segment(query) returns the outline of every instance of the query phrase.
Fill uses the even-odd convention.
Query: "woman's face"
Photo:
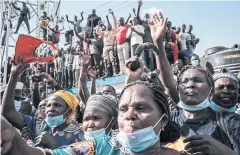
[[[104,128],[106,128],[110,122],[112,118],[105,112],[95,107],[89,107],[87,106],[84,112],[83,121],[83,130],[86,132],[95,131]]]
[[[146,86],[139,85],[135,85],[126,89],[121,98],[119,102],[118,117],[118,121],[119,129],[124,132],[127,133],[131,133],[137,130],[145,128],[150,126],[154,126],[159,120],[162,115],[163,115],[162,111],[154,101],[150,91]],[[158,134],[160,130],[163,125],[160,125],[163,123],[158,123],[154,129],[155,133]]]
[[[197,105],[204,101],[208,96],[210,92],[210,87],[204,74],[200,71],[196,69],[189,69],[185,71],[184,71],[179,80],[179,84],[178,86],[179,90],[180,98],[185,104],[190,105]]]
[[[230,108],[236,105],[237,104],[239,95],[238,88],[237,84],[231,79],[229,78],[220,78],[215,81],[215,89],[214,94],[212,98],[215,103],[225,108]]]
[[[48,102],[46,98],[45,100],[43,100],[39,103],[37,111],[37,115],[36,113],[37,117],[44,119],[46,116],[46,106]]]
[[[46,111],[47,117],[52,117],[61,115],[65,113],[69,108],[69,107],[65,101],[60,97],[55,95],[50,96],[47,100],[48,101],[46,107]]]

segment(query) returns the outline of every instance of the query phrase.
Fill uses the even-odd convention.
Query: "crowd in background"
[[[18,57],[18,64],[12,63],[9,57],[8,84],[1,88],[1,126],[2,154],[14,155],[18,154],[31,155],[79,155],[83,154],[112,155],[162,154],[169,155],[199,154],[210,155],[237,155],[240,151],[240,133],[239,88],[239,78],[224,67],[216,73],[211,67],[201,66],[199,56],[193,53],[199,40],[192,32],[194,26],[190,25],[187,29],[185,24],[180,27],[174,27],[168,19],[163,17],[162,12],[158,11],[152,14],[146,14],[143,20],[138,16],[143,2],[139,1],[137,14],[133,9],[134,17],[129,16],[126,22],[122,16],[118,21],[110,8],[109,13],[113,19],[112,25],[107,17],[107,25],[103,25],[101,18],[97,16],[95,9],[87,18],[87,26],[83,28],[79,24],[84,20],[83,13],[80,21],[76,16],[72,22],[66,17],[68,22],[72,23],[74,29],[65,32],[67,50],[60,48],[54,61],[47,63],[34,63],[28,64],[24,62],[22,57]],[[100,78],[106,79],[106,77],[125,75],[124,89],[118,94],[113,86],[107,85],[98,93],[96,87],[96,80]],[[50,40],[55,44],[59,41],[59,32],[57,24],[50,35],[44,32],[50,27],[46,24],[50,19],[45,12],[40,22],[44,25],[43,39]],[[73,94],[66,89],[77,87],[77,94]],[[46,90],[46,84],[54,92],[50,95]],[[86,86],[91,80],[91,87]],[[55,53],[48,52],[47,56]]]

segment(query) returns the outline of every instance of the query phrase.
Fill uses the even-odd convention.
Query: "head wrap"
[[[203,73],[205,76],[209,85],[209,86],[213,88],[214,86],[214,81],[212,76],[210,72],[202,67],[200,66],[196,66],[186,65],[188,66],[184,66],[178,75],[178,79],[177,81],[179,85],[180,81],[180,78],[181,76],[186,70],[191,69],[195,69]]]
[[[76,116],[76,110],[78,109],[76,109],[79,103],[79,101],[76,96],[68,92],[63,90],[58,90],[60,91],[55,92],[53,95],[61,97],[68,105],[72,110],[72,111],[71,115],[68,117],[67,124],[70,124],[72,120],[72,117],[71,116]]]
[[[221,78],[229,78],[232,79],[239,87],[239,82],[237,76],[236,76],[231,72],[229,71],[225,68],[224,68],[220,70],[220,72],[215,73],[213,76],[214,81],[215,81]]]
[[[105,112],[109,115],[113,117],[117,117],[118,113],[117,111],[118,109],[117,101],[116,97],[115,97],[111,95],[94,95],[90,96],[88,100],[86,105],[86,109],[91,107],[92,109],[92,107],[96,108]]]

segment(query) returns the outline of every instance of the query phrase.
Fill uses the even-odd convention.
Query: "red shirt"
[[[62,33],[58,30],[56,33],[56,36],[59,40],[60,38],[60,34]]]
[[[116,29],[116,37],[117,43],[118,45],[123,44],[126,40],[126,33],[128,28],[131,27],[130,25],[126,24],[122,26],[121,26]]]
[[[171,47],[173,50],[174,60],[174,64],[178,59],[178,48],[176,44],[172,42],[168,42],[171,46]]]

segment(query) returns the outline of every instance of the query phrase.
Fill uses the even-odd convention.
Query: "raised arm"
[[[35,108],[37,109],[39,104],[41,101],[40,93],[38,87],[39,86],[38,82],[35,82],[33,88],[32,102]]]
[[[133,7],[133,11],[135,18],[137,16],[136,13],[135,7],[134,9]]]
[[[127,24],[128,24],[129,21],[131,17],[131,16],[130,12],[126,22],[124,23]]]
[[[139,15],[140,13],[140,9],[142,5],[143,4],[141,0],[138,2],[138,5],[137,16],[136,16],[139,21],[141,20]]]
[[[83,65],[82,69],[80,73],[78,85],[78,93],[81,98],[81,99],[84,103],[85,105],[87,101],[90,96],[89,89],[88,91],[87,84],[88,79],[87,76],[87,72],[90,61],[89,59],[90,59],[88,55],[83,55],[82,59]]]
[[[67,22],[72,23],[70,24],[74,24],[74,22],[69,20],[68,17],[68,15],[66,15],[66,18]]]
[[[112,14],[114,25],[114,29],[118,28],[117,27],[117,22],[116,18],[112,9],[109,9],[109,13]]]
[[[171,72],[171,67],[166,56],[165,50],[163,45],[163,41],[162,37],[163,37],[166,31],[166,29],[167,19],[164,19],[161,12],[159,10],[158,12],[153,14],[153,19],[155,19],[156,20],[149,21],[149,26],[151,30],[151,34],[153,39],[154,45],[157,47],[158,51],[159,52],[155,52],[156,57],[157,69],[159,69],[161,74],[160,75],[159,77],[165,89],[169,95],[174,101],[176,103],[178,103],[179,99],[178,92],[176,88],[176,84],[174,80],[172,70]]]
[[[96,69],[92,69],[92,67],[88,72],[88,74],[91,78],[92,80],[90,89],[90,93],[91,95],[96,94],[96,81],[97,73]]]
[[[12,67],[12,69],[9,81],[5,90],[2,101],[2,115],[14,126],[20,130],[21,130],[24,121],[23,119],[23,115],[15,109],[14,96],[17,83],[19,75],[22,73],[25,66],[22,59],[19,59],[19,62],[21,62],[17,65]]]
[[[16,4],[12,2],[12,4],[14,8],[15,9],[19,11],[21,11],[21,9],[15,5]]]
[[[81,21],[80,19],[81,23],[84,19],[83,14],[85,12],[81,12]]]

